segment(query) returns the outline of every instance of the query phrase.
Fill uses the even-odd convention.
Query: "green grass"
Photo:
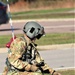
[[[62,74],[60,75],[75,75],[75,70],[62,70],[64,71],[57,71]],[[50,74],[43,74],[46,75],[52,75]],[[40,73],[37,74],[40,75]]]
[[[23,15],[18,15],[14,16],[16,15],[12,16],[13,21],[14,20],[18,20],[27,19],[43,19],[41,18],[48,19],[52,18],[50,19],[55,18],[74,18],[75,13],[74,15],[74,13],[46,13],[42,14],[38,14],[26,15],[27,14]]]
[[[58,71],[63,75],[75,75],[75,70],[65,70],[63,71]]]
[[[22,12],[18,12],[12,13],[12,19],[34,19],[47,18],[74,18],[74,13],[65,13],[63,12],[67,12],[75,9],[73,8],[61,8],[63,9],[59,9],[45,10],[33,10]]]
[[[67,12],[75,9],[73,8],[61,8],[63,9],[58,9],[46,10],[33,10],[22,12],[18,12],[12,13],[12,15],[16,15],[23,14],[33,14],[40,13],[38,14],[43,13],[52,13],[63,12]]]
[[[55,33],[57,34],[53,33],[55,34],[49,33],[51,34],[46,34],[45,38],[44,35],[41,39],[37,40],[36,41],[37,44],[40,45],[46,45],[59,44],[64,44],[71,43],[75,43],[74,39],[75,39],[74,35],[75,37],[75,34],[71,33]],[[0,47],[5,47],[6,43],[8,43],[9,42],[11,37],[13,36],[10,35],[4,35],[0,36]],[[16,35],[17,37],[22,36],[22,34],[18,34],[20,35]]]
[[[43,45],[56,44],[60,44],[73,43],[75,42],[75,40],[74,42],[75,36],[74,38],[75,34],[71,33],[59,33],[55,34],[56,33],[52,34],[48,34],[44,37],[43,37],[39,40],[36,41],[36,43],[40,44],[38,45]]]

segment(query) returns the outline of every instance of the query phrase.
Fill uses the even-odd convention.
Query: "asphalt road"
[[[62,48],[64,49],[56,50],[51,50],[43,51],[39,51],[40,55],[44,58],[45,62],[51,67],[55,69],[57,69],[61,68],[59,69],[63,68],[61,69],[66,68],[70,68],[74,67],[74,48]],[[1,74],[5,65],[5,58],[7,57],[7,53],[1,53],[0,56],[0,72]]]
[[[62,20],[58,19],[55,19],[57,20],[43,20],[45,21],[41,20],[43,21],[38,20],[40,21],[34,20],[36,21],[43,26],[44,26],[46,34],[47,33],[65,33],[65,32],[69,33],[73,33],[74,31],[74,19],[68,20],[69,19],[65,20],[61,19]],[[14,32],[15,34],[19,34],[23,33],[22,28],[23,30],[23,27],[27,21],[23,21],[19,22],[13,22]],[[4,25],[0,25],[0,35],[4,35],[11,34],[11,28],[10,24],[2,24]]]

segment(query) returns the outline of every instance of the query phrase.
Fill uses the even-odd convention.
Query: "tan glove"
[[[26,71],[30,71],[30,70],[34,72],[38,70],[38,67],[37,66],[28,64],[25,68]]]
[[[38,67],[34,65],[31,65],[31,66],[30,70],[34,72],[38,70]]]
[[[62,75],[60,73],[56,72],[55,72],[51,75]]]
[[[25,68],[26,71],[30,71],[31,65],[29,63]]]

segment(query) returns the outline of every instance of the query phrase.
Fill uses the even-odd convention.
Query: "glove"
[[[41,62],[35,65],[38,67],[44,66],[44,62]]]
[[[38,67],[34,65],[31,65],[31,66],[30,70],[34,72],[38,70]]]
[[[31,65],[29,63],[25,68],[26,71],[30,71]]]
[[[61,74],[55,71],[52,75],[61,75]]]
[[[26,71],[33,71],[34,72],[38,70],[38,67],[37,66],[28,64],[25,68]]]

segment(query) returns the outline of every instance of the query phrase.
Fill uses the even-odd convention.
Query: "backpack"
[[[6,45],[7,48],[10,48],[11,43],[18,37],[14,36],[15,37],[10,39],[10,40]],[[23,37],[25,36],[21,36],[21,37],[25,42],[27,47],[27,43],[25,38]]]

